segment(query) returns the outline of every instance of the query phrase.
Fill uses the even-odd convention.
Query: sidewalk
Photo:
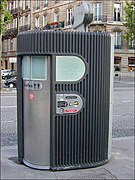
[[[51,179],[82,179],[80,180],[88,179],[92,179],[90,180],[97,179],[109,179],[107,180],[116,179],[122,179],[122,180],[126,179],[130,180],[134,179],[134,137],[125,137],[121,138],[113,138],[112,145],[112,159],[106,164],[102,166],[96,168],[92,168],[75,170],[61,171],[57,171],[53,172],[48,170],[37,170],[29,168],[24,165],[19,164],[18,160],[17,159],[17,146],[3,147],[2,146],[1,152],[2,150],[1,156],[2,154],[1,161],[1,179],[46,179],[44,180]]]
[[[135,72],[129,72],[127,73],[119,73],[117,74],[119,75],[114,77],[114,82],[118,82],[121,83],[134,85],[135,83]]]

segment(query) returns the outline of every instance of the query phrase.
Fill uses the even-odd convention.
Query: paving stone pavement
[[[94,168],[80,169],[75,170],[57,171],[54,172],[49,170],[37,170],[27,167],[24,165],[19,163],[17,157],[17,146],[6,146],[2,147],[1,152],[1,179],[20,179],[18,180],[25,179],[42,179],[46,180],[53,179],[64,179],[68,180],[73,179],[91,179],[89,180],[98,179],[104,179],[108,180],[115,179],[122,179],[122,180],[126,179],[133,180],[134,178],[134,138],[132,135],[131,137],[117,138],[113,138],[112,145],[112,157],[110,161],[106,164],[99,167]]]

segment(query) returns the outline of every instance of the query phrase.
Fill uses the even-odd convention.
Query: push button
[[[60,108],[60,113],[64,113],[64,109],[62,108]]]
[[[78,101],[74,101],[73,105],[76,106],[80,105],[79,104],[79,102]]]

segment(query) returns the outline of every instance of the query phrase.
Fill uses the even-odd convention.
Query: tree
[[[7,0],[0,0],[0,35],[2,35],[6,30],[6,25],[12,21],[12,16],[10,12],[8,11],[7,10]]]
[[[125,17],[125,21],[127,22],[123,23],[126,28],[125,32],[124,33],[124,38],[128,41],[129,45],[130,46],[134,46],[135,48],[135,1],[128,2],[130,1],[126,0],[126,5],[124,9],[125,11],[126,16]]]
[[[7,0],[0,0],[0,56],[1,58],[2,46],[2,36],[6,30],[6,25],[12,21],[12,16],[10,12],[8,11],[7,10]],[[1,59],[0,61],[0,70],[1,68]],[[0,73],[0,81],[1,79],[1,71]],[[1,83],[0,85],[0,90],[1,88]]]

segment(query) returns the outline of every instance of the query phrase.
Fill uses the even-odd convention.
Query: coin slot
[[[65,101],[58,101],[58,107],[67,107],[68,105],[69,104]]]

